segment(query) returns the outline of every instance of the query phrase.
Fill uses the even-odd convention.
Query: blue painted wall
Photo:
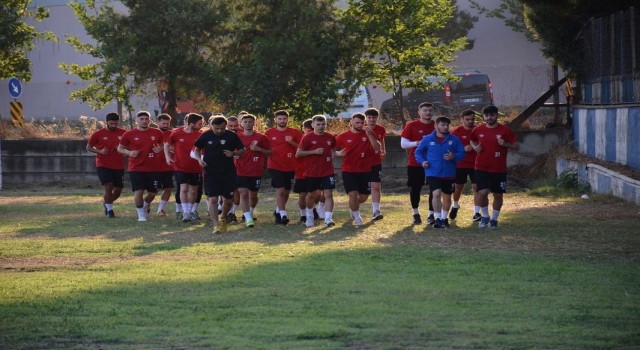
[[[640,106],[637,107],[613,108],[595,108],[575,107],[573,111],[573,133],[574,143],[578,151],[596,158],[629,166],[640,170]]]

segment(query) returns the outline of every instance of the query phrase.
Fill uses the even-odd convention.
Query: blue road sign
[[[10,95],[14,98],[18,98],[20,96],[22,92],[22,88],[20,80],[14,77],[9,80],[9,84],[8,87]]]

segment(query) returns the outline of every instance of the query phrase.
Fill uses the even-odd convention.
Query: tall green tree
[[[465,48],[468,44],[465,34],[472,25],[473,21],[467,22],[467,28],[445,39],[444,30],[454,19],[457,8],[454,1],[448,0],[348,0],[349,7],[342,18],[348,25],[353,36],[351,40],[359,41],[363,54],[358,65],[358,74],[365,82],[377,82],[386,90],[395,92],[394,97],[399,110],[404,111],[402,99],[403,89],[408,88],[425,89],[431,87],[428,76],[436,76],[454,80],[452,68],[447,65],[454,60],[456,52]],[[404,124],[408,117],[402,119]]]
[[[349,73],[357,58],[357,50],[347,45],[343,39],[345,30],[338,20],[333,0],[232,0],[227,2],[230,16],[227,23],[228,36],[216,46],[223,56],[220,74],[225,78],[218,95],[232,109],[245,109],[263,113],[282,108],[289,109],[296,118],[305,118],[315,113],[331,112],[355,93],[356,83]]]
[[[0,6],[0,49],[0,79],[6,79],[14,76],[22,80],[30,81],[32,75],[31,70],[31,63],[28,57],[28,53],[34,48],[36,39],[57,41],[57,38],[50,32],[46,31],[42,32],[38,32],[35,27],[25,22],[29,19],[33,19],[41,21],[49,17],[47,9],[41,6],[30,8],[31,0],[4,0]]]
[[[217,79],[215,66],[216,58],[211,43],[221,28],[222,19],[226,17],[221,2],[206,0],[177,1],[169,0],[125,0],[120,2],[126,7],[126,11],[118,11],[105,2],[98,6],[94,0],[73,4],[78,17],[90,36],[95,40],[95,44],[85,44],[71,36],[67,40],[79,50],[94,55],[100,62],[91,65],[61,64],[64,70],[92,83],[87,88],[74,92],[74,96],[98,106],[109,100],[129,101],[130,94],[150,85],[158,87],[167,104],[166,109],[171,115],[176,116],[177,97],[179,93],[186,96],[199,93],[214,85]]]

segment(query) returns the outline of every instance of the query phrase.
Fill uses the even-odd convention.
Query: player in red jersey
[[[344,157],[341,168],[344,187],[349,199],[349,206],[355,226],[361,226],[363,222],[359,209],[361,204],[365,202],[371,192],[371,187],[370,176],[372,165],[373,154],[380,149],[380,144],[371,130],[364,131],[365,115],[361,113],[356,113],[352,115],[350,123],[351,125],[350,129],[342,133],[336,137],[336,141],[337,147],[341,149],[335,153],[338,156]]]
[[[159,184],[163,191],[162,192],[156,215],[160,217],[166,217],[167,215],[164,209],[170,198],[174,187],[174,183],[173,179],[174,175],[173,166],[167,163],[165,153],[162,152],[158,154],[158,168],[160,179]],[[171,116],[163,112],[156,117],[158,129],[163,133],[165,143],[172,131],[170,128]]]
[[[414,225],[421,224],[422,222],[419,210],[419,206],[422,187],[428,183],[425,174],[424,170],[420,164],[418,164],[415,158],[415,149],[419,144],[423,137],[433,132],[435,128],[432,118],[435,112],[434,105],[428,102],[424,102],[419,105],[418,112],[420,118],[406,124],[401,134],[401,147],[408,150],[407,163],[407,186],[410,187],[410,200],[413,212]],[[429,211],[428,224],[432,224],[436,221],[433,214],[432,195],[430,190],[429,199]]]
[[[370,108],[365,111],[366,122],[365,131],[368,129],[372,131],[376,139],[380,144],[380,150],[372,153],[372,167],[370,176],[371,184],[372,210],[373,211],[372,220],[379,220],[383,218],[383,216],[380,210],[381,194],[382,161],[386,154],[386,146],[385,144],[386,132],[385,128],[377,124],[379,116],[379,111],[374,108]]]
[[[159,180],[158,166],[157,161],[158,155],[163,149],[163,141],[164,137],[162,133],[159,129],[149,127],[150,121],[150,113],[146,111],[141,111],[137,113],[136,119],[137,127],[126,132],[123,136],[117,148],[118,152],[129,157],[128,162],[128,168],[130,175],[136,210],[138,214],[138,221],[142,222],[147,221],[147,213],[151,203],[155,197],[158,190]],[[143,195],[146,189],[147,194]]]
[[[116,151],[122,135],[127,131],[118,127],[119,121],[119,115],[116,113],[108,113],[105,118],[106,122],[106,127],[95,132],[91,135],[86,146],[87,151],[91,152],[96,154],[96,170],[103,187],[103,203],[105,216],[109,218],[116,218],[113,209],[113,204],[120,196],[124,186],[123,182],[124,170],[124,156]]]
[[[295,179],[293,187],[293,192],[298,194],[298,205],[300,213],[300,218],[299,222],[305,225],[306,221],[306,198],[308,193],[307,190],[305,169],[304,158],[295,158],[296,166],[295,175]],[[312,119],[306,119],[302,124],[302,131],[304,135],[308,134],[313,132],[312,123]],[[314,213],[314,219],[316,214]]]
[[[324,210],[324,216],[325,226],[329,227],[336,226],[332,219],[333,209],[333,190],[335,187],[335,177],[332,159],[336,145],[336,138],[325,131],[326,125],[326,118],[322,115],[315,115],[312,119],[313,132],[302,137],[295,156],[299,158],[304,158],[305,164],[305,172],[307,185],[306,212],[306,226],[310,227],[314,226],[313,209],[321,194],[324,194],[325,201]]]
[[[240,196],[240,207],[242,208],[245,221],[247,227],[254,227],[254,211],[258,202],[258,196],[257,194],[261,184],[261,178],[264,172],[265,157],[271,154],[271,148],[268,140],[266,136],[254,130],[256,118],[253,114],[246,114],[241,117],[242,132],[238,134],[246,150],[244,153],[235,160],[235,164],[237,171],[236,186]]]
[[[476,113],[472,110],[468,109],[462,112],[460,116],[462,122],[461,125],[454,129],[451,134],[457,136],[463,144],[465,152],[465,157],[457,163],[456,174],[455,189],[453,195],[453,204],[449,216],[452,220],[456,219],[458,210],[460,209],[459,201],[468,177],[471,182],[472,190],[474,198],[474,214],[472,218],[473,221],[480,221],[481,216],[479,213],[480,209],[477,198],[478,198],[474,167],[475,163],[476,153],[470,143],[472,132],[475,126]]]
[[[295,173],[295,160],[296,151],[302,138],[302,134],[299,130],[287,126],[289,115],[287,111],[279,110],[274,113],[276,125],[265,132],[266,137],[268,138],[271,145],[272,153],[269,157],[267,163],[267,167],[271,176],[272,187],[276,189],[276,208],[274,212],[274,219],[276,224],[282,224],[286,225],[289,221],[286,210],[286,206],[292,186]]]
[[[509,128],[497,122],[498,110],[496,106],[491,105],[483,108],[483,116],[485,123],[476,127],[473,131],[471,137],[471,145],[477,153],[475,163],[475,173],[477,185],[478,197],[482,217],[479,223],[479,228],[497,228],[499,215],[503,202],[503,195],[506,191],[507,175],[507,154],[509,150],[520,150],[516,134]],[[493,195],[493,212],[490,218],[488,209],[489,201],[488,196],[491,191]]]
[[[202,168],[197,160],[190,156],[192,150],[195,142],[202,134],[201,129],[204,124],[204,119],[202,115],[194,113],[190,113],[185,116],[185,123],[184,127],[174,130],[166,140],[165,138],[164,151],[166,158],[166,163],[172,166],[175,172],[177,183],[180,189],[180,200],[183,211],[183,222],[189,222],[193,220],[199,220],[199,216],[194,208],[198,191],[198,187],[202,186]]]

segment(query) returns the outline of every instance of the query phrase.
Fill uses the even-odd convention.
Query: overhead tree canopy
[[[344,19],[353,34],[352,40],[359,42],[362,54],[357,71],[364,81],[379,83],[385,90],[396,92],[395,99],[400,111],[404,110],[401,97],[405,88],[429,88],[431,83],[428,77],[435,76],[453,79],[453,69],[447,65],[454,60],[456,52],[465,48],[467,44],[466,34],[473,24],[474,18],[467,15],[463,21],[456,22],[453,15],[457,12],[456,2],[451,0],[350,0],[348,9],[344,14]]]
[[[30,81],[31,77],[31,63],[27,55],[35,46],[34,40],[38,39],[55,41],[58,39],[50,32],[37,32],[34,26],[30,25],[25,21],[28,19],[34,19],[40,21],[48,17],[48,11],[43,7],[37,7],[31,11],[29,7],[31,0],[3,0],[0,10],[0,51],[0,79],[6,79],[12,77],[16,77],[22,80]]]

